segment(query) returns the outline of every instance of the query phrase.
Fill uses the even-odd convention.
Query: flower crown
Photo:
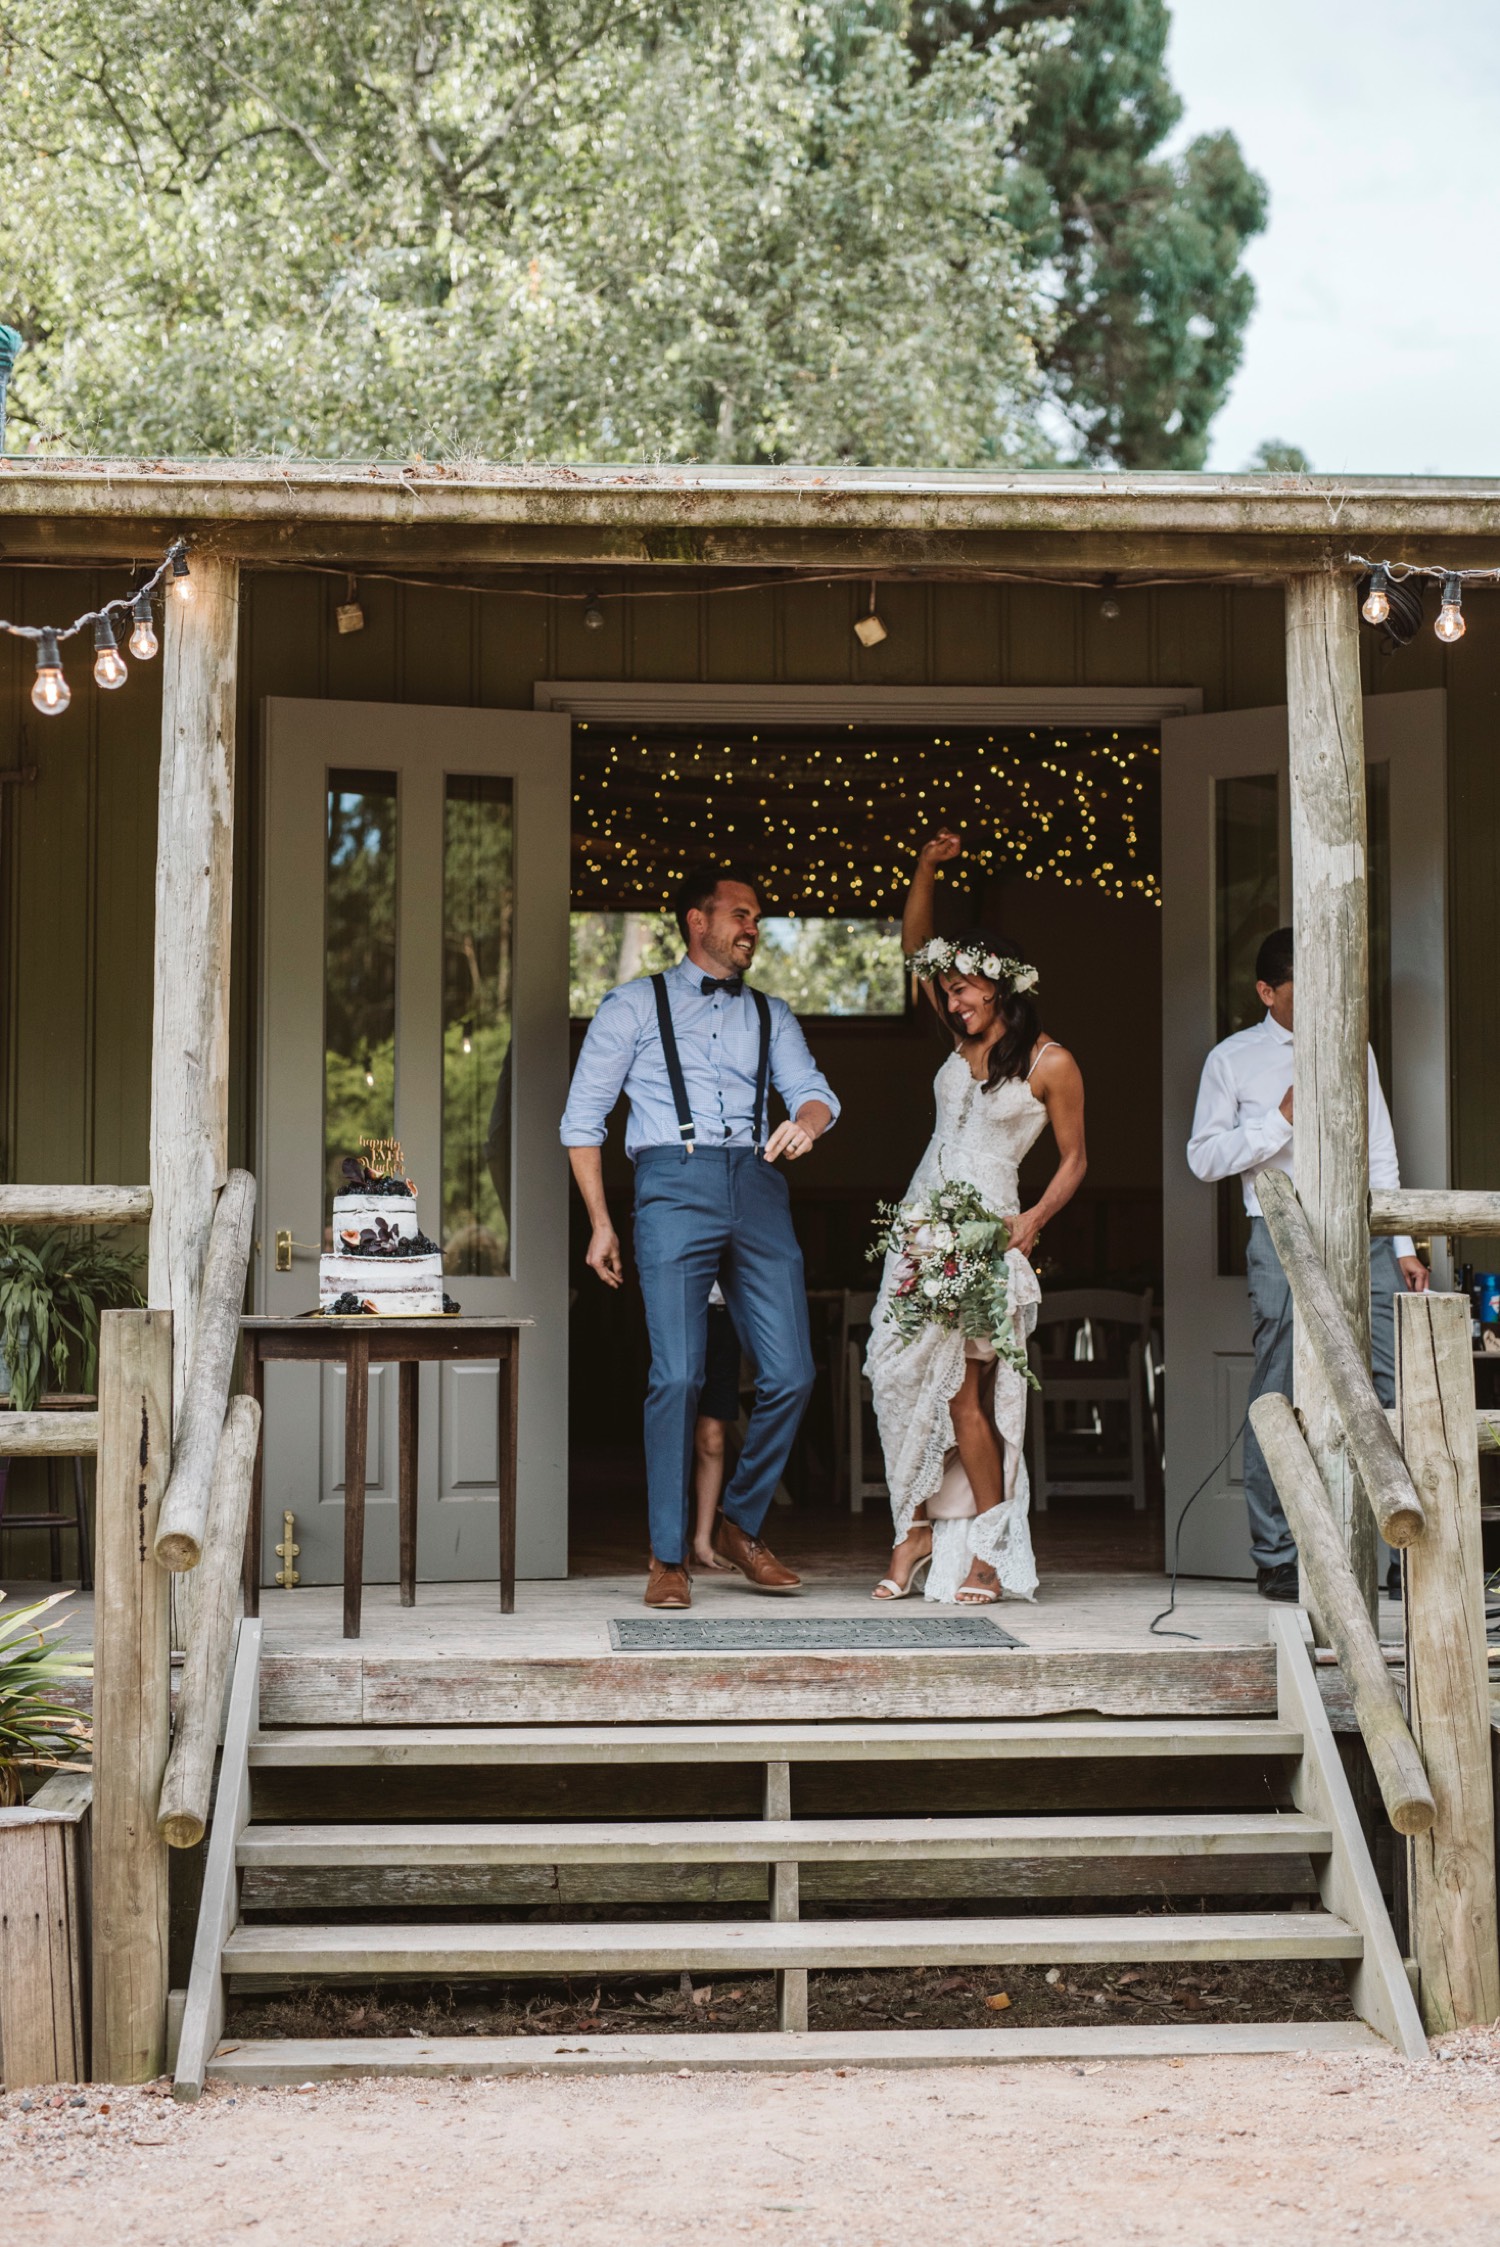
[[[1035,967],[1016,959],[973,948],[934,936],[906,961],[907,969],[923,982],[952,971],[967,976],[978,976],[995,983],[1006,982],[1015,993],[1028,993],[1037,987],[1039,976]]]

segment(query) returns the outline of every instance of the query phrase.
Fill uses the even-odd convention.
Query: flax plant
[[[59,1623],[43,1624],[37,1619],[69,1594],[60,1591],[0,1618],[0,1808],[13,1806],[23,1798],[23,1773],[55,1769],[88,1753],[91,1745],[91,1725],[72,1707],[54,1696],[63,1679],[87,1676],[92,1666],[89,1657],[71,1653],[58,1643]]]

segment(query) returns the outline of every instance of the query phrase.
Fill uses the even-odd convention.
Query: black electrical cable
[[[1199,1643],[1199,1635],[1180,1630],[1163,1630],[1158,1627],[1175,1611],[1182,1527],[1192,1506],[1210,1485],[1249,1428],[1249,1408],[1225,1450],[1187,1500],[1178,1516],[1175,1528],[1168,1605],[1153,1618],[1149,1626],[1149,1635],[1170,1636]],[[1291,1315],[1291,1301],[1289,1293],[1270,1346],[1275,1347],[1284,1332]]]

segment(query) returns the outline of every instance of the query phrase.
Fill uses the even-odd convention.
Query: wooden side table
[[[399,1577],[401,1606],[415,1605],[417,1551],[418,1368],[423,1362],[497,1362],[499,1366],[498,1439],[500,1611],[514,1612],[517,1469],[517,1412],[520,1333],[531,1320],[456,1316],[401,1319],[367,1315],[341,1318],[307,1315],[291,1318],[252,1316],[242,1319],[245,1391],[263,1405],[265,1362],[342,1363],[346,1373],[344,1488],[343,1636],[357,1639],[361,1628],[369,1365],[395,1362],[400,1368],[398,1470]],[[258,1615],[263,1515],[263,1442],[255,1467],[244,1566],[245,1613]]]

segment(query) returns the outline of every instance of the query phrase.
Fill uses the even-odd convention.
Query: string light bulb
[[[591,595],[583,611],[583,622],[585,629],[592,632],[602,630],[605,620],[603,610],[596,596]]]
[[[149,660],[157,654],[159,643],[154,627],[152,603],[150,592],[143,589],[136,597],[132,605],[133,627],[129,642],[130,651],[139,660]]]
[[[367,1088],[373,1089],[376,1081],[371,1059],[367,1056],[364,1063],[364,1072]]]
[[[1467,627],[1461,611],[1462,581],[1459,572],[1450,572],[1444,576],[1441,605],[1435,627],[1436,635],[1446,644],[1456,643],[1464,634]]]
[[[71,693],[62,668],[57,633],[54,629],[44,628],[37,639],[37,666],[31,696],[34,707],[44,715],[60,715],[71,702]]]
[[[1389,571],[1386,565],[1378,563],[1372,571],[1369,589],[1361,607],[1361,613],[1365,621],[1374,626],[1384,624],[1391,613],[1388,589],[1390,581]]]
[[[469,1055],[472,1051],[472,1022],[466,1021],[462,1024],[461,1049],[464,1055]]]
[[[106,612],[96,618],[94,626],[95,659],[93,673],[95,682],[100,688],[108,690],[116,689],[124,685],[127,675],[127,667],[118,649],[115,636],[109,617]]]
[[[190,604],[196,599],[196,587],[190,573],[185,548],[180,545],[172,552],[170,583],[173,591],[181,603]]]

